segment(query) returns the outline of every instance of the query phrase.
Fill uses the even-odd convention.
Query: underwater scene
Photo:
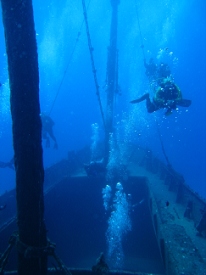
[[[206,107],[206,2],[202,0],[146,0],[74,0],[24,0],[12,1],[1,0],[0,45],[0,212],[0,274],[47,274],[78,274],[107,274],[206,275]],[[31,125],[31,121],[22,123],[22,135],[15,135],[17,114],[15,107],[15,98],[24,106],[28,104],[20,92],[30,93],[34,86],[23,71],[23,61],[27,43],[22,39],[24,27],[30,40],[32,27],[35,33],[34,42],[29,55],[34,57],[36,48],[38,65],[31,75],[38,74],[36,85],[38,92],[32,104],[37,106],[39,124]],[[33,150],[26,161],[35,166],[29,176],[32,180],[28,192],[24,188],[24,176],[20,179],[19,173],[24,174],[18,156],[24,155],[24,149],[17,151],[17,144],[22,139],[26,147],[30,146],[43,153],[36,167]],[[19,93],[14,94],[14,67],[11,63],[15,62],[20,75],[25,76],[25,86],[18,85]],[[47,243],[27,241],[30,229],[38,233],[42,231]],[[40,196],[33,205],[32,213],[26,201],[35,200],[38,190]],[[40,130],[40,147],[32,141],[32,136],[37,137]],[[37,181],[35,171],[38,165],[42,177]],[[26,199],[23,206],[18,205],[23,198],[18,197],[20,193]],[[34,130],[27,136],[23,133],[32,126]],[[32,184],[33,180],[42,184],[39,189]],[[36,110],[28,107],[28,118]],[[24,23],[27,19],[34,23],[34,27]],[[31,220],[26,227],[27,217]],[[18,8],[20,14],[15,18]],[[19,179],[23,185],[18,187]],[[38,227],[35,221],[36,217],[39,222]],[[19,210],[25,208],[25,214]]]

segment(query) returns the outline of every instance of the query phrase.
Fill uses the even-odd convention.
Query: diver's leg
[[[46,139],[46,148],[50,148],[50,140],[48,136]]]
[[[48,132],[48,133],[54,142],[54,149],[58,149],[58,146],[57,141],[53,133],[53,131],[51,128]]]
[[[138,103],[148,99],[149,97],[149,93],[144,94],[142,97],[141,97],[135,100],[130,101],[130,103],[134,103],[132,104],[137,103]]]
[[[148,97],[146,101],[146,104],[147,110],[150,114],[151,113],[159,109],[160,108],[156,108],[158,107],[152,102],[151,101],[149,97]]]
[[[49,136],[51,137],[54,142],[56,142],[56,139],[53,133],[53,130],[51,128],[48,132]]]
[[[138,103],[143,101],[146,100],[146,104],[147,110],[150,114],[151,113],[159,109],[153,102],[152,103],[149,97],[149,93],[147,93],[145,94],[141,97],[138,99],[132,101],[129,103]]]

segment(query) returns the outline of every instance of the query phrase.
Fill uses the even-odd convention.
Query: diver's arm
[[[58,149],[58,146],[56,138],[53,133],[53,131],[52,129],[49,133],[50,136],[54,142],[54,149]]]

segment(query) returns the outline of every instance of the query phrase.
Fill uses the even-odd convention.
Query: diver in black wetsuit
[[[106,165],[104,161],[104,159],[97,161],[92,161],[88,164],[84,164],[84,168],[87,174],[87,176],[95,177],[104,176],[106,172]]]
[[[157,65],[155,63],[153,58],[150,58],[149,63],[146,62],[146,59],[144,59],[144,65],[146,69],[145,73],[148,78],[150,82],[155,81],[157,77]]]
[[[54,142],[54,149],[58,149],[58,146],[56,138],[54,135],[53,130],[54,122],[51,118],[51,117],[43,113],[39,116],[41,116],[42,126],[42,138],[45,139],[46,139],[46,147],[49,148],[50,146],[50,137]]]
[[[146,59],[144,59],[144,66],[146,69],[145,73],[148,78],[149,81],[152,82],[157,82],[157,84],[163,83],[162,82],[165,78],[169,78],[171,75],[171,71],[168,64],[164,63],[163,62],[158,65],[155,63],[153,58],[150,58],[149,63],[146,62]]]
[[[191,100],[184,99],[182,98],[182,94],[178,86],[174,83],[168,78],[164,78],[155,91],[155,95],[154,96],[153,101],[150,100],[149,93],[144,94],[143,96],[137,99],[130,102],[131,103],[138,103],[142,101],[146,100],[146,104],[147,110],[150,114],[151,113],[162,108],[166,108],[167,109],[165,115],[168,115],[172,113],[172,110],[176,110],[177,106],[188,107],[191,105]]]
[[[172,77],[171,76],[171,71],[168,64],[164,63],[160,63],[160,64],[157,69],[157,83],[160,84],[164,81],[164,79]]]

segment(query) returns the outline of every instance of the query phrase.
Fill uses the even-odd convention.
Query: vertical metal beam
[[[43,253],[35,257],[32,256],[26,257],[26,251],[37,248],[41,249],[47,245],[46,232],[43,215],[44,215],[43,187],[44,175],[41,140],[41,127],[39,97],[39,79],[37,49],[33,15],[32,0],[1,0],[3,19],[8,60],[8,66],[11,96],[10,94],[12,120],[14,153],[16,174],[16,185],[17,213],[19,237],[19,243],[21,247],[25,247],[25,251],[18,251],[18,275],[43,275],[47,273],[47,256]]]
[[[115,81],[116,73],[117,67],[116,69],[117,59],[117,38],[118,16],[118,6],[120,2],[120,0],[111,0],[112,12],[112,16],[110,34],[110,44],[108,50],[107,72],[107,88],[108,86],[107,93],[107,111],[106,116],[107,114],[106,121],[106,135],[105,140],[106,144],[105,153],[105,160],[106,164],[108,162],[109,152],[109,142],[110,136],[113,132],[113,119],[114,113],[113,113],[115,90]]]

